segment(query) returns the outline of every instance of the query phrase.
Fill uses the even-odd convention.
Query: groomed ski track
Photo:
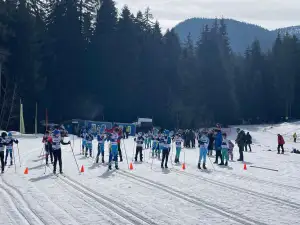
[[[52,174],[52,165],[45,167],[45,159],[40,156],[42,149],[41,138],[33,138],[21,137],[19,145],[22,164],[21,168],[17,157],[16,174],[14,166],[7,167],[4,174],[0,178],[0,193],[2,197],[0,201],[1,219],[0,224],[38,224],[88,225],[105,224],[129,224],[180,225],[184,224],[199,225],[223,224],[268,225],[281,225],[300,224],[300,188],[299,169],[300,155],[291,154],[289,150],[293,147],[300,149],[300,143],[293,144],[287,136],[300,129],[298,124],[284,124],[272,127],[260,126],[256,127],[252,126],[242,128],[250,131],[254,140],[252,153],[244,153],[246,158],[247,170],[243,170],[243,164],[239,162],[229,162],[229,167],[213,166],[209,162],[215,158],[207,159],[208,171],[197,170],[197,162],[199,154],[198,149],[184,149],[186,160],[186,170],[182,170],[181,166],[170,162],[172,156],[174,161],[174,153],[170,155],[169,170],[161,170],[160,165],[161,161],[150,158],[150,150],[144,150],[144,163],[133,162],[134,145],[132,138],[126,140],[121,144],[124,162],[119,162],[120,170],[107,171],[108,150],[106,145],[105,154],[105,164],[94,164],[95,158],[88,158],[80,154],[80,140],[75,138],[73,148],[79,167],[84,166],[85,172],[79,175],[70,146],[63,146],[62,153],[64,174],[56,176]],[[286,134],[286,155],[276,155],[276,133]],[[252,163],[254,165],[279,170],[276,172],[251,168]],[[133,163],[134,169],[130,172],[125,155],[126,148],[128,161]],[[29,175],[23,175],[24,168],[29,167]],[[97,144],[95,140],[93,153],[95,157]],[[235,160],[238,155],[236,147],[234,153]],[[235,139],[234,132],[229,138]],[[73,137],[69,137],[73,145]]]

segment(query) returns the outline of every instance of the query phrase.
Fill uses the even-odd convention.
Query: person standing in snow
[[[198,141],[200,149],[200,151],[198,163],[198,169],[201,169],[201,160],[203,163],[203,169],[207,169],[206,166],[206,160],[208,149],[209,142],[209,138],[207,137],[207,133],[206,131],[202,131],[201,134],[201,136]]]
[[[104,149],[105,139],[106,139],[104,134],[99,133],[97,136],[98,146],[98,150],[96,158],[96,163],[100,162],[99,161],[99,157],[101,153],[102,159],[102,163],[104,163]]]
[[[280,154],[280,147],[282,151],[281,154],[284,154],[284,146],[285,142],[283,136],[279,134],[278,135],[278,148],[277,148],[278,150],[278,154]]]
[[[118,155],[120,159],[120,162],[124,161],[123,160],[121,148],[121,140],[123,136],[122,129],[121,129],[118,127],[116,127],[118,134],[119,137],[117,141],[118,145]]]
[[[229,144],[229,148],[228,153],[231,161],[233,161],[233,153],[234,145],[230,139],[228,143]]]
[[[66,143],[63,140],[61,136],[61,134],[58,128],[57,128],[53,131],[52,136],[52,145],[54,160],[53,169],[53,173],[56,174],[56,172],[57,160],[59,163],[60,173],[63,173],[62,168],[62,159],[61,154],[62,156],[61,149],[61,144],[64,145],[70,145],[71,143],[70,141]]]
[[[86,136],[86,150],[85,155],[87,158],[89,152],[89,156],[92,157],[92,155],[93,147],[92,142],[94,138],[91,130],[89,130],[88,134]]]
[[[220,129],[216,129],[215,142],[216,157],[215,160],[214,164],[218,164],[218,158],[220,158],[221,162],[221,164],[225,164],[224,163],[222,159],[221,147],[222,143],[222,134]]]
[[[152,150],[152,157],[157,156],[158,146],[159,148],[158,144],[159,140],[158,141],[158,136],[154,134],[153,135]]]
[[[143,160],[143,144],[145,139],[140,131],[138,134],[138,137],[134,139],[136,143],[136,147],[135,162],[137,162],[138,154],[140,155],[140,162],[144,161]]]
[[[179,134],[176,134],[174,140],[176,146],[176,150],[175,163],[179,163],[180,156],[182,145],[183,140]]]
[[[212,156],[213,149],[214,139],[213,131],[209,131],[208,136],[209,140],[208,151],[208,156]]]
[[[7,134],[6,132],[2,132],[1,134],[0,141],[0,153],[1,169],[1,173],[4,173],[5,164],[4,159],[4,154],[5,146],[7,145],[6,138]]]
[[[248,131],[245,137],[245,150],[247,153],[247,147],[249,147],[250,153],[252,151],[251,146],[252,142],[252,138],[249,132]]]
[[[48,130],[47,130],[44,135],[42,141],[44,143],[44,147],[46,152],[46,165],[48,165],[49,155],[50,155],[51,164],[53,164],[53,158],[52,143],[52,139]]]
[[[239,158],[237,161],[244,161],[243,150],[244,152],[245,138],[245,132],[239,128],[237,128],[237,132],[238,134],[236,140],[237,145],[238,145],[240,157]]]
[[[229,142],[227,138],[227,134],[225,133],[223,133],[223,138],[221,147],[222,149],[222,158],[223,164],[222,163],[219,165],[222,165],[228,166],[229,156],[228,152],[229,150]],[[225,160],[225,158],[226,159],[226,163]],[[225,165],[224,163],[225,162]]]
[[[297,139],[297,134],[295,132],[293,135],[294,143],[296,143]]]
[[[18,144],[18,140],[13,138],[11,132],[8,132],[8,136],[6,140],[7,143],[6,148],[5,164],[6,166],[7,164],[8,153],[10,156],[10,165],[13,165],[13,143],[14,143]]]
[[[169,145],[170,147],[169,141],[171,144],[171,138],[169,136],[169,132],[170,131],[166,130],[165,129],[164,134],[162,138],[163,140],[162,145],[163,143],[162,150],[162,157],[161,168],[166,168],[166,169],[169,167],[167,166],[168,160],[170,149]]]
[[[118,164],[118,139],[120,138],[118,134],[118,130],[116,127],[114,130],[113,128],[113,132],[110,136],[109,139],[111,143],[111,145],[109,155],[109,165],[108,169],[111,170],[112,168],[112,161],[115,161],[115,167],[117,170],[119,169]]]
[[[80,136],[82,139],[82,155],[86,154],[85,153],[86,144],[86,140],[87,134],[85,129],[84,129]],[[87,150],[86,151],[87,153]]]

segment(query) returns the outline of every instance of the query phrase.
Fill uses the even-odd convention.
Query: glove
[[[16,144],[20,143],[18,142],[20,141],[16,140]]]
[[[70,145],[71,143],[69,140],[68,144]]]

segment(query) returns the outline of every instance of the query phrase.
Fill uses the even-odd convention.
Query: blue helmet
[[[169,135],[170,131],[169,130],[165,130],[164,133],[165,135]]]
[[[60,134],[60,131],[57,129],[56,128],[53,132],[53,133],[55,136]]]
[[[8,132],[8,137],[12,137],[12,133],[10,132]]]

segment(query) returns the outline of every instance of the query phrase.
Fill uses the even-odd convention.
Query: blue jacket
[[[219,149],[220,150],[222,143],[222,138],[223,140],[222,135],[222,133],[220,132],[218,132],[215,137],[215,149],[218,150]]]

